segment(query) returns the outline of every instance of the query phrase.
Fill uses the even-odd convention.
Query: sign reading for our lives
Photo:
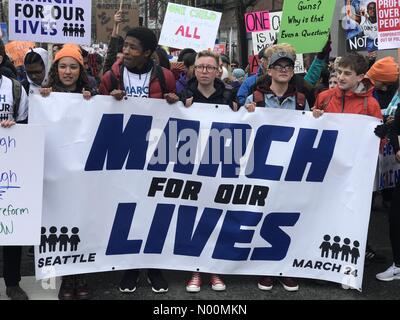
[[[251,32],[258,32],[268,30],[270,29],[270,19],[269,12],[267,11],[263,11],[259,12],[254,12],[246,13],[245,15],[245,19],[246,31],[250,33]]]
[[[62,0],[54,1],[32,0],[9,0],[9,17],[13,17],[9,22],[9,38],[12,40],[26,40],[45,43],[73,43],[86,45],[90,45],[91,41],[91,20],[92,16],[91,11],[92,5],[90,0]]]
[[[213,50],[222,14],[218,12],[171,3],[168,3],[167,9],[159,41],[159,44],[162,45],[178,49],[191,48],[198,52],[204,50]]]
[[[235,113],[227,106],[196,104],[187,109],[180,103],[170,106],[164,100],[132,98],[121,101],[98,95],[87,101],[77,94],[53,93],[46,99],[37,94],[30,97],[30,123],[41,124],[46,130],[46,161],[41,245],[36,247],[35,264],[37,278],[62,275],[139,268],[155,268],[225,274],[269,275],[319,279],[343,283],[361,290],[371,199],[379,141],[372,131],[380,121],[372,117],[344,114],[325,114],[317,120],[308,112],[259,107],[253,115],[242,109]]]
[[[378,29],[378,46],[379,50],[386,49],[400,48],[400,1],[396,0],[387,0],[385,1],[381,0],[377,0]]]
[[[289,43],[295,47],[297,53],[309,53],[320,52],[327,42],[330,32],[336,1],[310,0],[292,0],[290,1],[284,1],[283,13],[280,31],[278,38],[278,43]]]
[[[41,127],[29,125],[16,125],[11,128],[0,128],[0,241],[0,245],[36,245],[40,243],[40,236],[42,209],[43,181],[44,159],[44,132]]]

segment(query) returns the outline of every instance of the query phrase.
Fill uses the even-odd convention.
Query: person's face
[[[199,84],[204,85],[209,85],[213,84],[219,73],[219,67],[216,62],[216,60],[212,57],[201,57],[196,60],[195,65],[195,75],[197,79]]]
[[[338,78],[338,86],[341,90],[348,91],[348,90],[353,91],[355,90],[364,77],[364,74],[357,75],[355,71],[354,71],[348,67],[343,67],[339,66],[337,70]]]
[[[45,76],[45,68],[43,64],[41,63],[36,63],[32,64],[27,64],[25,67],[26,72],[28,77],[32,80],[33,83],[39,86],[41,85],[44,80]]]
[[[286,59],[281,59],[274,63],[275,64],[268,69],[268,74],[271,78],[274,81],[280,83],[287,83],[290,81],[294,74],[294,67],[292,62]]]
[[[127,36],[124,43],[123,50],[124,64],[128,69],[132,68],[141,67],[146,64],[151,54],[150,50],[144,51],[140,41],[136,38]]]
[[[335,76],[331,77],[330,76],[329,83],[329,89],[332,89],[337,87],[338,85],[338,78]]]
[[[78,62],[73,58],[69,57],[65,57],[61,59],[60,58],[58,65],[58,72],[61,83],[67,88],[76,85],[77,82],[79,78],[80,72],[80,66]]]
[[[374,81],[375,90],[376,89],[382,91],[387,91],[387,89],[388,89],[386,84],[380,81]]]
[[[376,15],[376,4],[374,3],[369,3],[367,7],[367,12],[369,17],[375,17]]]

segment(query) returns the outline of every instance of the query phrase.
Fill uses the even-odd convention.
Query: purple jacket
[[[176,88],[177,94],[180,94],[187,86],[187,82],[186,75],[185,73],[181,73],[179,78],[176,82]]]

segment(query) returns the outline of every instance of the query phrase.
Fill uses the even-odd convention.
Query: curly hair
[[[54,92],[66,92],[68,91],[60,80],[58,72],[58,67],[59,61],[56,61],[51,67],[49,73],[48,81],[44,87],[48,88],[52,87]],[[90,86],[86,71],[84,70],[83,66],[79,64],[80,70],[80,74],[76,84],[77,85],[76,92],[80,92],[84,89],[88,91],[92,91],[93,88]]]

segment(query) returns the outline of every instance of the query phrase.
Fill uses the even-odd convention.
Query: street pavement
[[[151,286],[146,282],[145,272],[142,273],[137,290],[131,294],[123,294],[118,291],[118,285],[124,271],[97,273],[87,275],[87,279],[91,289],[93,300],[151,300],[160,303],[181,300],[194,301],[232,301],[236,300],[247,301],[274,300],[398,300],[400,296],[400,281],[382,282],[375,279],[375,274],[385,270],[392,262],[392,257],[388,235],[388,213],[380,203],[379,197],[377,207],[371,214],[370,228],[368,238],[371,245],[377,252],[384,255],[387,259],[387,263],[370,263],[365,266],[362,292],[355,290],[343,290],[339,284],[305,279],[300,279],[300,288],[298,292],[286,292],[280,284],[276,284],[272,290],[267,292],[257,289],[257,276],[223,276],[228,289],[223,292],[213,292],[208,284],[209,279],[207,275],[204,276],[201,292],[193,294],[185,292],[185,282],[190,276],[190,272],[176,271],[165,271],[164,274],[169,283],[169,292],[165,294],[156,294],[151,291]],[[23,253],[22,270],[23,278],[21,285],[32,299],[42,299],[47,300],[56,299],[59,286],[61,281],[58,277],[50,282],[34,281],[34,265],[33,258],[27,255],[28,248],[24,248]],[[0,284],[0,299],[6,299],[4,283],[2,278]]]

